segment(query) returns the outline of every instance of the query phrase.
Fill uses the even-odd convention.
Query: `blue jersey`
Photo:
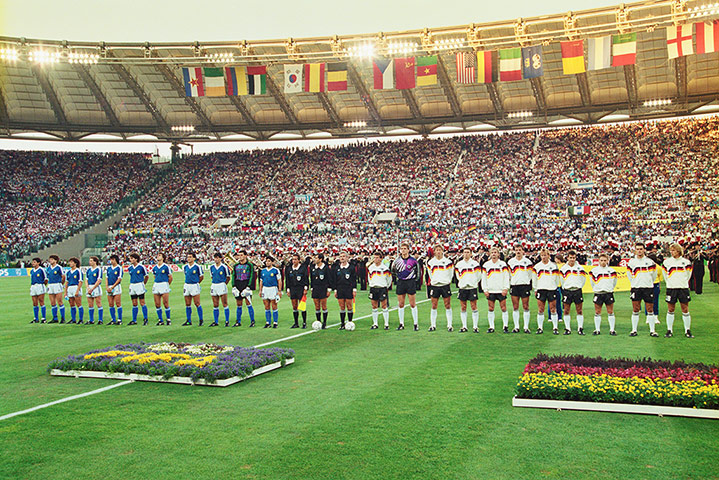
[[[123,268],[119,265],[115,267],[111,266],[107,268],[106,272],[108,284],[110,286],[114,285],[120,278],[120,282],[123,275]]]
[[[128,270],[130,277],[130,283],[144,283],[145,278],[148,274],[146,269],[143,265],[139,264],[136,266],[130,266]]]
[[[200,278],[203,274],[203,270],[201,266],[197,264],[190,266],[189,264],[184,266],[185,282],[187,284],[199,284]]]
[[[51,267],[52,266],[47,267],[47,275],[48,283],[53,284],[58,283],[62,283],[62,279],[63,271],[62,267],[59,265],[55,265],[57,266]]]
[[[275,267],[271,267],[269,268],[264,268],[261,270],[260,277],[263,287],[278,287],[279,285],[280,271]]]
[[[94,268],[88,268],[85,275],[86,275],[88,286],[95,285],[96,282],[102,278],[102,270],[99,266]]]
[[[40,285],[44,284],[47,277],[45,270],[39,267],[37,268],[33,268],[31,272],[31,285]]]
[[[218,268],[216,264],[213,264],[210,268],[212,279],[212,283],[217,284],[226,283],[227,280],[230,274],[229,268],[225,264],[221,264]]]
[[[72,269],[66,274],[66,278],[68,286],[78,286],[83,277],[82,273],[80,269]]]
[[[157,265],[153,267],[152,272],[155,277],[155,283],[165,283],[169,282],[169,277],[171,274],[170,267],[166,264],[161,265]]]

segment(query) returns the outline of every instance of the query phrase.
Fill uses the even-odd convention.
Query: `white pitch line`
[[[76,395],[75,395],[51,402],[20,411],[0,416],[0,421],[48,407],[76,399],[92,395],[116,388],[133,382],[132,380],[128,380],[91,391]]]

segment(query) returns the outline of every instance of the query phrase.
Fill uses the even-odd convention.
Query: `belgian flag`
[[[327,65],[327,91],[347,91],[347,68],[346,63],[342,62],[343,63],[332,63]]]

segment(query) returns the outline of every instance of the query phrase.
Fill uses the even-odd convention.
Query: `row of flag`
[[[529,79],[542,76],[544,63],[542,45],[487,51],[456,53],[457,82],[465,84]],[[562,69],[565,75],[582,73],[612,67],[636,64],[637,33],[628,33],[587,39],[587,50],[585,63],[585,39],[561,42]],[[190,97],[213,96],[266,95],[267,66],[235,66],[222,68],[182,68],[186,95]],[[419,57],[383,58],[373,58],[373,85],[375,90],[392,89],[411,89],[416,87],[436,85],[438,81],[437,73],[438,61],[437,54]],[[284,66],[284,93],[347,91],[347,64],[343,62],[332,63],[292,64]],[[719,51],[719,21],[666,27],[666,42],[669,59],[695,54],[693,29],[696,28],[696,53],[710,53]]]

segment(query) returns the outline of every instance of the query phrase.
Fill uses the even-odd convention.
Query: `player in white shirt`
[[[383,255],[377,250],[373,256],[373,262],[368,266],[367,271],[369,282],[369,296],[372,306],[372,317],[373,323],[370,329],[378,329],[378,324],[379,308],[381,305],[384,321],[384,329],[389,331],[388,290],[392,282],[392,276],[389,266],[383,262]]]
[[[689,281],[692,273],[693,265],[691,261],[683,257],[683,247],[677,243],[673,243],[670,247],[671,257],[664,260],[663,264],[664,276],[666,284],[666,292],[667,312],[666,316],[667,330],[665,337],[673,337],[673,327],[676,303],[680,303],[686,338],[693,338],[691,331],[691,317],[688,308],[688,304],[691,300],[689,286]]]
[[[508,265],[503,261],[499,259],[499,249],[496,247],[491,247],[489,253],[491,258],[486,261],[482,267],[482,277],[481,281],[485,297],[488,299],[488,328],[487,333],[493,333],[495,330],[495,302],[499,301],[502,313],[503,329],[503,333],[508,333],[508,313],[506,305],[506,300],[510,285],[510,273]]]
[[[472,311],[473,331],[478,334],[478,326],[479,314],[477,306],[478,292],[479,283],[481,278],[482,270],[480,264],[472,256],[472,249],[469,247],[465,247],[462,252],[462,258],[455,265],[455,274],[458,281],[459,297],[461,308],[460,314],[462,325],[460,333],[467,332],[467,302],[469,302]]]
[[[510,284],[510,292],[513,309],[513,318],[514,328],[513,333],[519,332],[519,303],[521,298],[523,313],[523,321],[524,333],[531,333],[529,326],[531,317],[530,312],[529,302],[532,286],[532,281],[533,263],[525,254],[524,247],[520,244],[516,244],[514,248],[515,252],[515,256],[509,259],[507,263],[511,273]]]
[[[616,323],[613,306],[615,302],[613,293],[618,281],[618,276],[616,270],[609,266],[609,256],[605,253],[599,254],[599,266],[594,267],[591,271],[589,275],[594,294],[593,301],[595,308],[595,313],[594,317],[595,329],[592,335],[600,335],[601,331],[601,318],[602,306],[606,304],[606,308],[608,315],[608,320],[610,331],[610,335],[616,336],[615,327]],[[578,334],[584,335],[583,329]]]
[[[429,332],[435,331],[439,298],[442,297],[444,302],[448,332],[453,332],[452,320],[451,297],[451,290],[450,285],[454,276],[454,266],[452,261],[444,256],[444,248],[438,243],[434,248],[434,257],[427,262],[427,266],[430,282],[429,294],[431,301],[430,324]]]
[[[654,284],[657,274],[655,262],[645,255],[645,245],[638,241],[635,245],[635,256],[628,263],[627,268],[627,272],[630,282],[631,290],[630,297],[632,301],[632,307],[633,311],[631,319],[632,325],[632,330],[630,336],[638,336],[637,330],[639,321],[639,314],[641,307],[641,302],[644,301],[646,310],[646,321],[649,325],[651,337],[658,337],[655,328],[658,320],[653,311],[654,295]]]
[[[586,272],[583,266],[577,263],[577,256],[575,251],[571,250],[567,253],[567,262],[560,269],[560,280],[562,287],[562,293],[564,314],[563,319],[565,326],[564,335],[571,335],[571,317],[570,310],[572,303],[574,303],[577,316],[578,332],[583,330],[584,319],[583,318],[583,295],[582,290],[586,282]]]
[[[543,334],[543,328],[545,305],[549,304],[550,319],[553,325],[553,333],[558,336],[558,317],[556,307],[556,303],[557,289],[560,283],[560,275],[558,267],[555,263],[550,261],[550,255],[548,249],[542,249],[540,252],[541,261],[534,266],[533,280],[536,290],[535,296],[537,300],[538,311],[537,316],[538,329],[537,334]]]

